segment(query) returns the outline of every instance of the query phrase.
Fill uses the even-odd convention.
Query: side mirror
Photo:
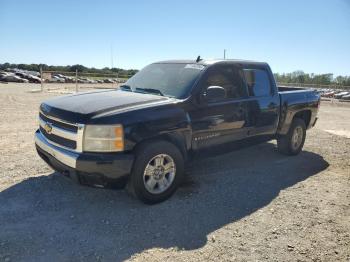
[[[210,86],[207,88],[204,98],[205,96],[206,101],[211,102],[213,102],[221,100],[225,98],[226,97],[226,93],[224,88],[219,86]]]

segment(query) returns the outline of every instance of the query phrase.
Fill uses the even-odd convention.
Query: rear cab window
[[[243,72],[247,86],[249,96],[254,97],[266,96],[270,96],[271,94],[271,83],[268,72],[266,70],[260,69],[243,69]]]

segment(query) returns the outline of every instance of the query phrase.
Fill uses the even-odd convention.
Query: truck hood
[[[174,99],[155,95],[116,90],[102,90],[104,91],[99,91],[83,93],[72,95],[59,97],[48,100],[41,104],[40,109],[43,114],[74,123],[84,123],[93,117],[113,111],[115,113],[138,109],[155,105],[171,103]]]

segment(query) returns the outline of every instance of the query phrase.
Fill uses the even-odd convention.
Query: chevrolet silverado
[[[237,60],[179,60],[158,62],[147,66],[118,88],[114,90],[93,91],[54,98],[41,104],[39,115],[39,128],[35,134],[35,142],[38,153],[51,167],[81,183],[105,187],[112,181],[125,180],[128,191],[145,203],[152,204],[164,201],[174,193],[183,180],[185,163],[194,152],[207,148],[245,140],[255,137],[265,137],[269,139],[277,139],[278,150],[287,155],[296,155],[302,150],[307,130],[315,125],[321,97],[312,90],[278,87],[268,63]]]

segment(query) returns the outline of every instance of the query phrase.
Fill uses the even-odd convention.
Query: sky
[[[161,60],[172,59],[194,59],[199,55],[205,59],[222,58],[226,48],[226,58],[264,61],[269,63],[273,71],[281,73],[302,70],[308,73],[334,73],[334,75],[350,75],[350,0],[251,0],[247,1],[225,0],[177,0],[173,1],[159,0],[135,1],[101,0],[97,1],[83,0],[70,1],[66,0],[55,1],[25,0],[0,0],[0,63],[43,63],[51,65],[65,65],[80,64],[90,67],[103,68],[112,66],[127,69],[140,69],[150,63]]]

